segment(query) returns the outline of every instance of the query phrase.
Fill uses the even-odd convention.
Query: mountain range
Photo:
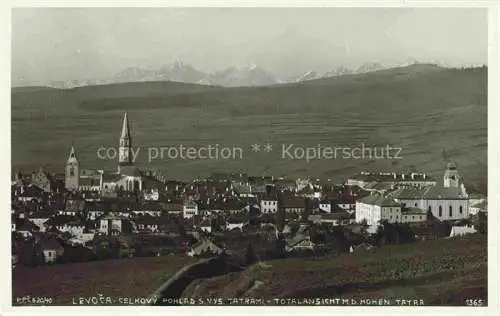
[[[98,78],[86,80],[79,80],[57,81],[52,82],[47,86],[55,88],[67,89],[76,87],[109,84],[132,82],[168,81],[228,87],[269,86],[282,83],[294,83],[307,81],[315,79],[328,78],[345,75],[367,73],[394,67],[383,66],[382,64],[374,62],[365,63],[356,70],[352,70],[341,65],[334,69],[326,72],[322,76],[312,69],[304,73],[285,80],[277,78],[269,72],[254,64],[244,67],[230,67],[224,70],[212,73],[207,73],[200,71],[189,65],[178,60],[169,65],[161,67],[158,69],[146,69],[135,67],[130,67],[123,70],[108,78]],[[404,65],[419,64],[415,59],[409,59]]]

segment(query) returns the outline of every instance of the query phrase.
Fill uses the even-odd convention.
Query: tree
[[[308,207],[306,207],[304,211],[301,214],[301,219],[304,221],[308,221],[311,214],[312,213],[310,208]]]
[[[41,247],[38,243],[34,243],[26,246],[30,255],[29,254],[27,265],[31,267],[34,267],[39,266],[45,264],[45,260],[43,252]]]
[[[279,232],[282,232],[285,226],[285,213],[284,209],[280,207],[277,211],[275,215],[276,226]]]
[[[286,243],[284,239],[281,234],[280,234],[278,239],[275,242],[275,258],[284,258],[286,255],[286,248],[285,250]]]
[[[250,242],[247,246],[246,250],[245,261],[247,266],[251,265],[257,261],[257,257],[251,243]]]
[[[434,219],[434,215],[433,215],[431,210],[428,210],[426,214],[426,220],[430,220]]]
[[[380,225],[377,230],[377,231],[374,236],[374,241],[377,246],[381,246],[385,244],[386,242],[386,236],[385,227],[384,225]]]

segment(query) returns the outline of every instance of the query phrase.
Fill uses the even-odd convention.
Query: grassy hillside
[[[138,258],[100,261],[48,266],[34,268],[18,267],[12,273],[13,304],[15,305],[17,297],[21,297],[25,295],[44,297],[51,297],[56,305],[71,305],[73,298],[97,296],[99,294],[116,297],[146,297],[160,286],[173,274],[192,260],[186,257],[169,257]]]
[[[123,110],[128,110],[136,145],[143,147],[155,147],[179,144],[198,146],[213,144],[241,147],[244,151],[244,160],[156,160],[152,165],[161,169],[169,176],[184,179],[217,171],[246,171],[257,174],[265,173],[340,179],[360,169],[399,169],[412,164],[440,178],[446,159],[454,158],[469,185],[486,186],[487,118],[487,70],[482,68],[461,70],[441,68],[429,65],[415,65],[371,73],[314,80],[303,83],[251,88],[224,88],[172,83],[140,83],[24,93],[12,92],[12,155],[14,167],[32,168],[40,162],[54,169],[61,169],[71,142],[75,143],[80,161],[87,167],[115,168],[116,161],[99,161],[95,155],[98,147],[117,147]],[[401,147],[403,160],[350,160],[342,159],[313,161],[282,159],[281,146],[290,144],[306,146],[338,146],[359,147],[362,142],[367,146],[384,146]],[[253,143],[270,143],[274,145],[273,153],[253,153],[248,150]],[[139,154],[139,163],[147,163],[147,149]]]
[[[336,258],[323,260],[287,259],[266,262],[262,265],[257,264],[244,271],[192,283],[184,292],[183,297],[220,297],[231,298],[235,297],[286,298],[352,298],[359,299],[366,298],[377,299],[381,298],[392,299],[423,299],[425,305],[465,305],[465,298],[487,299],[487,251],[485,235],[471,235],[463,237],[404,245],[386,246],[378,249],[343,254]]]

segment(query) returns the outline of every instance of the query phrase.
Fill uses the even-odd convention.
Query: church
[[[461,176],[458,171],[455,163],[449,161],[444,172],[442,183],[437,183],[434,185],[406,185],[394,187],[394,189],[386,194],[373,194],[356,201],[356,221],[361,223],[364,219],[370,225],[375,224],[383,220],[387,220],[391,223],[398,222],[414,222],[425,221],[430,215],[442,221],[453,221],[469,218],[469,213],[470,199]]]
[[[132,154],[132,140],[127,112],[125,112],[123,119],[121,134],[119,139],[118,164],[116,172],[105,172],[102,170],[97,170],[81,169],[76,156],[75,148],[72,146],[66,165],[65,172],[65,186],[68,191],[100,191],[103,195],[112,194],[121,191],[128,192],[143,191],[144,175],[138,167],[134,165]]]
[[[455,162],[449,162],[446,167],[441,185],[437,185],[425,187],[407,187],[394,191],[391,195],[396,201],[408,207],[415,207],[430,213],[436,218],[443,220],[459,220],[469,217],[469,195],[464,185],[463,180],[457,169]]]

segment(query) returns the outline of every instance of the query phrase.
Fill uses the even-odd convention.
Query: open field
[[[28,171],[44,163],[49,170],[62,171],[70,145],[74,142],[82,168],[116,169],[116,160],[99,160],[96,153],[100,147],[117,147],[123,111],[128,110],[136,145],[142,147],[137,162],[143,166],[157,168],[170,178],[187,179],[222,171],[246,171],[252,174],[286,175],[292,177],[308,176],[338,180],[363,169],[380,169],[393,170],[414,165],[418,168],[440,178],[447,159],[454,158],[468,186],[485,187],[487,176],[487,70],[482,68],[465,70],[440,68],[428,65],[416,65],[406,68],[391,69],[373,73],[316,80],[303,83],[251,88],[223,88],[174,83],[141,83],[88,87],[65,90],[34,88],[12,89],[12,168],[22,168]],[[281,153],[282,145],[359,147],[363,143],[367,146],[383,146],[402,147],[401,160],[342,159],[302,160],[283,159]],[[196,147],[214,145],[243,148],[243,159],[227,160],[178,160],[159,159],[148,162],[147,147],[180,145]],[[273,145],[273,153],[254,153],[249,150],[253,143]]]
[[[18,267],[13,271],[12,278],[13,304],[16,305],[16,298],[28,295],[32,297],[40,296],[53,298],[53,305],[71,305],[74,297],[77,301],[79,297],[90,297],[100,295],[118,297],[147,297],[180,268],[192,261],[189,257],[166,256],[162,257],[122,259],[48,266],[34,268]]]
[[[413,244],[386,246],[370,251],[361,251],[351,254],[343,254],[336,258],[321,260],[294,259],[294,258],[265,262],[263,266],[255,265],[244,271],[210,279],[193,282],[184,292],[184,297],[222,297],[231,298],[236,297],[281,298],[327,298],[414,299],[423,300],[425,305],[465,305],[465,300],[469,298],[487,300],[487,257],[486,236],[477,234],[452,239],[422,242]]]
[[[464,305],[467,298],[487,300],[487,254],[486,235],[475,234],[452,239],[422,242],[413,244],[385,246],[372,251],[360,251],[353,254],[342,254],[336,258],[314,259],[291,258],[266,262],[262,265],[255,265],[242,272],[231,273],[220,277],[195,281],[184,291],[183,298],[213,297],[232,298],[236,297],[283,298],[326,298],[421,299],[427,305]],[[125,259],[30,268],[18,267],[13,273],[13,305],[16,298],[27,295],[34,296],[53,297],[55,305],[72,304],[73,298],[95,296],[99,294],[115,297],[146,297],[157,289],[180,268],[193,261],[185,257],[166,256],[162,257]]]

